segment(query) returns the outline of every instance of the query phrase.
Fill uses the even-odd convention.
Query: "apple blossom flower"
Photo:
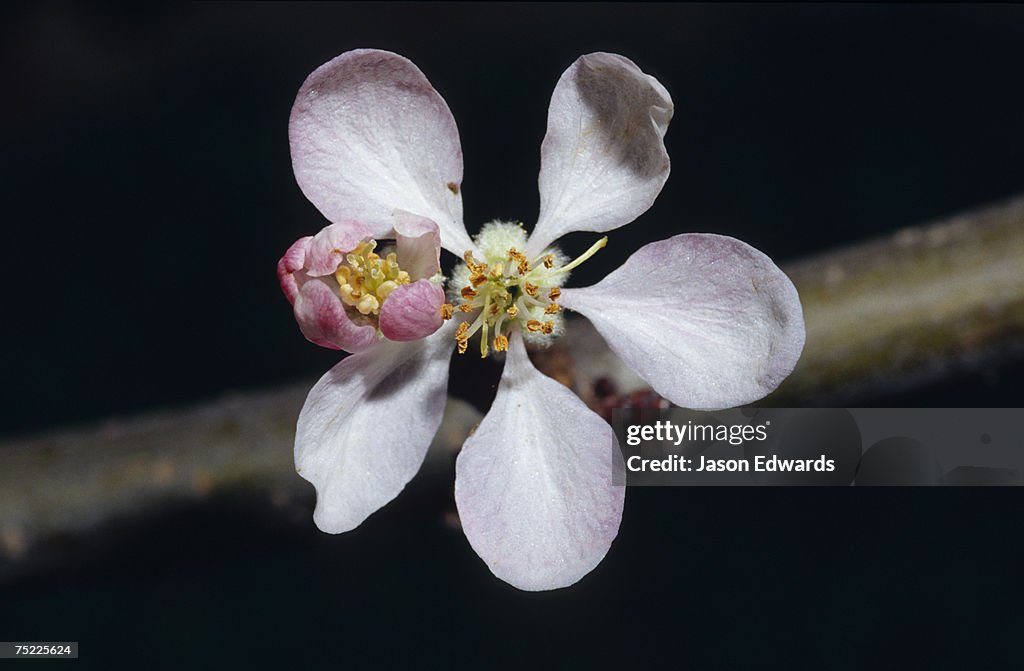
[[[611,480],[621,456],[612,428],[566,387],[534,369],[524,343],[547,344],[563,334],[563,308],[588,316],[614,351],[661,395],[680,406],[710,410],[751,403],[773,390],[793,369],[805,342],[802,309],[794,286],[766,255],[731,237],[688,233],[646,245],[600,282],[584,289],[564,287],[570,272],[606,245],[605,236],[572,261],[552,244],[572,231],[608,232],[632,221],[650,207],[670,174],[663,138],[674,109],[666,88],[625,57],[602,52],[582,56],[561,75],[552,96],[541,154],[539,218],[530,235],[517,223],[490,222],[472,239],[462,223],[462,157],[457,128],[446,103],[412,62],[391,52],[364,49],[347,52],[315,70],[300,88],[289,123],[293,165],[299,187],[333,225],[292,245],[278,269],[307,338],[353,352],[316,382],[299,416],[295,446],[296,468],[317,489],[316,525],[331,534],[351,530],[397,495],[417,472],[442,418],[451,351],[467,352],[470,338],[480,337],[480,355],[507,352],[495,403],[463,446],[456,463],[455,500],[468,542],[497,577],[523,590],[550,590],[574,584],[602,561],[618,531],[625,491]],[[433,292],[408,297],[401,310],[415,317],[399,338],[387,334],[385,314],[404,284],[380,299],[379,335],[357,296],[346,298],[339,275],[350,254],[363,259],[369,239],[398,236],[397,264],[402,265],[403,223],[410,220],[439,234],[439,244],[461,258],[448,283],[448,303]],[[423,262],[419,283],[435,268]]]

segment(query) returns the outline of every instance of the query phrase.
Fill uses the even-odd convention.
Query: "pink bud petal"
[[[350,352],[356,352],[364,350],[377,342],[376,329],[371,325],[358,326],[351,321],[339,296],[325,282],[318,280],[311,280],[304,283],[299,291],[294,304],[295,317],[304,336],[315,344],[332,349],[340,349]]]
[[[277,274],[283,292],[290,303],[294,305],[300,286],[295,273],[303,268],[305,263],[306,252],[312,239],[312,235],[301,238],[291,245],[279,262],[277,268]]]
[[[396,251],[400,267],[407,272],[413,280],[428,279],[440,271],[439,257],[441,245],[438,226],[432,220],[399,210],[395,215]]]
[[[308,247],[305,266],[310,277],[318,277],[333,274],[340,263],[344,262],[345,255],[356,247],[362,242],[372,237],[371,229],[367,225],[355,220],[348,220],[327,226],[314,236]]]
[[[444,323],[440,313],[440,308],[444,301],[444,292],[441,287],[425,279],[398,287],[384,301],[380,311],[380,329],[384,336],[390,340],[399,341],[408,341],[420,339],[436,331]]]

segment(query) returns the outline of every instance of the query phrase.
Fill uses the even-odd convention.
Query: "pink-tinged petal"
[[[332,534],[353,530],[371,514],[397,496],[418,470],[441,420],[446,399],[447,378],[453,341],[451,329],[444,329],[430,338],[411,343],[382,342],[369,350],[346,358],[320,379],[310,392],[299,416],[295,444],[296,472],[315,486],[317,493],[314,521],[321,530]]]
[[[277,272],[282,291],[290,303],[294,304],[299,291],[299,284],[294,274],[304,267],[306,252],[313,236],[306,236],[298,240],[290,246],[278,263]]]
[[[441,327],[443,320],[440,313],[440,308],[446,298],[442,287],[424,279],[413,283],[400,286],[388,295],[381,308],[379,322],[382,334],[391,341],[409,341],[419,339],[431,334]]]
[[[371,224],[374,238],[390,237],[394,210],[405,210],[438,222],[444,247],[458,254],[473,247],[462,223],[461,185],[463,173],[462,153],[457,127],[447,104],[412,61],[391,52],[361,49],[347,52],[316,69],[301,86],[291,113],[289,128],[293,169],[299,186],[310,201],[333,223],[352,217]]]
[[[358,352],[364,350],[378,342],[375,326],[369,325],[358,325],[352,322],[340,298],[327,284],[319,280],[311,280],[304,283],[300,289],[294,304],[294,313],[301,331],[306,338],[315,344],[332,349],[340,349],[350,352]]]
[[[455,496],[461,522],[470,544],[497,577],[520,589],[534,591],[556,589],[574,584],[602,561],[618,531],[624,500],[624,487],[612,485],[613,469],[621,468],[622,456],[611,428],[567,388],[537,371],[529,361],[520,336],[514,332],[497,396],[491,409],[464,446],[456,462]]]
[[[541,206],[537,225],[531,235],[527,249],[527,256],[539,254],[556,239],[571,231],[607,231],[631,222],[651,206],[669,176],[669,157],[662,141],[674,110],[669,93],[655,78],[645,74],[629,59],[611,53],[594,53],[581,57],[564,72],[556,85],[549,108],[547,132],[542,144],[539,182]]]
[[[802,351],[805,335],[801,303],[793,283],[765,254],[734,238],[707,234],[687,234],[646,245],[630,257],[624,265],[590,288],[563,289],[560,303],[589,317],[614,352],[657,392],[679,406],[697,409],[720,409],[755,402],[776,388],[792,371]]]
[[[373,237],[370,227],[365,224],[355,220],[346,221],[328,225],[315,235],[309,245],[306,255],[306,266],[309,276],[316,277],[334,274],[339,264],[343,262],[346,254],[354,249],[363,241]]]
[[[409,273],[410,277],[414,280],[429,278],[440,272],[439,256],[441,245],[438,226],[431,220],[409,213],[399,211],[395,216],[396,249],[398,261],[402,269]]]

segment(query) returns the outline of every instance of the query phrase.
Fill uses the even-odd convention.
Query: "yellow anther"
[[[561,295],[561,291],[559,287],[553,287],[550,291],[548,295],[549,300],[553,302],[557,300]]]
[[[443,320],[448,320],[452,318],[454,314],[454,306],[449,303],[445,303],[441,305],[440,312]]]
[[[542,262],[545,267],[549,269],[553,267],[555,259],[554,254],[548,254],[542,257]]]
[[[467,303],[459,304],[459,310],[464,313],[468,313],[473,311],[475,309],[472,305]]]
[[[550,303],[545,309],[545,314],[551,315],[556,314],[561,311],[562,307],[556,303]]]
[[[539,288],[538,285],[533,284],[529,282],[524,282],[524,289],[526,293],[533,297],[537,296]]]
[[[471,300],[477,296],[477,293],[472,287],[468,286],[461,289],[461,295],[463,299],[467,300]]]
[[[356,246],[356,248],[344,255],[345,261],[336,268],[334,275],[339,287],[338,291],[345,305],[352,307],[364,315],[377,315],[384,300],[400,286],[411,282],[408,272],[400,270],[395,252],[390,252],[383,258],[374,251],[377,244],[375,240],[368,240]]]
[[[482,273],[475,273],[470,276],[470,281],[473,287],[477,287],[483,283],[487,280],[487,276]]]
[[[503,352],[508,350],[508,338],[503,335],[499,335],[494,338],[493,345],[495,351],[499,352]]]
[[[356,308],[361,314],[366,315],[379,311],[380,303],[373,295],[365,294],[357,303]]]
[[[497,303],[492,303],[489,312],[491,316],[497,315],[500,309]]]
[[[552,333],[554,329],[554,322],[550,321],[545,321],[542,325],[541,330],[544,334],[548,335]]]
[[[543,330],[543,326],[541,322],[537,320],[529,320],[526,325],[529,332],[538,332]]]
[[[468,340],[464,338],[462,339],[458,339],[457,342],[458,353],[463,354],[467,351],[468,347]]]
[[[497,263],[490,269],[489,277],[496,280],[501,279],[504,271],[503,264]]]
[[[518,309],[516,305],[512,305],[507,308],[506,313],[509,317],[514,318],[518,315]]]

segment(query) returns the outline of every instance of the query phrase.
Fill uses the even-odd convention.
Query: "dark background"
[[[668,87],[677,108],[667,139],[673,174],[652,210],[612,236],[609,247],[575,274],[580,285],[596,280],[646,242],[691,230],[734,235],[784,262],[1024,192],[1024,8],[1017,6],[816,6],[364,4],[348,5],[195,4],[113,10],[62,2],[5,11],[2,32],[4,246],[7,259],[0,436],[12,436],[318,376],[338,358],[302,340],[277,285],[273,266],[289,244],[325,224],[291,177],[286,128],[294,95],[308,72],[348,48],[387,48],[413,59],[447,100],[459,125],[465,156],[464,203],[469,231],[493,217],[532,220],[537,210],[536,179],[549,95],[558,76],[579,54],[597,50],[621,52]],[[660,651],[675,665],[723,669],[771,663],[852,669],[908,649],[912,659],[977,668],[1022,664],[1021,499],[1018,489],[630,489],[621,531],[606,560],[576,587],[554,593],[524,594],[492,578],[461,535],[440,522],[452,501],[448,475],[417,478],[400,498],[353,533],[337,537],[255,514],[235,500],[172,512],[156,523],[125,528],[111,549],[65,571],[0,592],[0,640],[81,640],[81,668],[214,666],[235,660],[361,665],[534,666],[638,661]],[[896,405],[1021,405],[1020,366],[986,371],[885,402]],[[571,239],[567,251],[583,250],[590,238]]]

